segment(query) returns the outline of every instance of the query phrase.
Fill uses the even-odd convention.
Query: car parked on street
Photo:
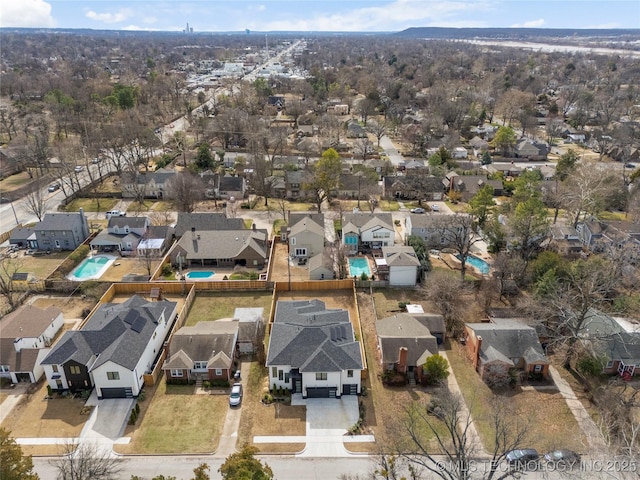
[[[423,214],[427,211],[423,208],[421,208],[417,207],[419,208],[414,208],[410,210],[410,213],[417,214]]]
[[[242,398],[242,385],[238,383],[237,383],[232,386],[232,387],[229,399],[229,405],[232,407],[238,406],[241,404]]]
[[[439,205],[437,204],[433,204],[431,205],[430,206],[431,210],[437,212],[439,211]]]
[[[48,188],[48,192],[54,192],[60,189],[61,187],[62,186],[58,183],[52,183]]]
[[[526,448],[524,449],[518,449],[510,450],[506,455],[506,459],[510,466],[522,468],[527,469],[532,469],[532,467],[537,466],[540,457],[536,449]]]
[[[84,166],[79,165],[74,168],[74,172],[78,173],[83,171],[84,170]]]
[[[559,449],[547,453],[544,455],[544,459],[549,465],[566,467],[570,468],[574,468],[580,464],[580,455],[572,450],[563,449]]]

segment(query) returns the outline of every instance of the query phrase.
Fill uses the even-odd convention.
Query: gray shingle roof
[[[41,309],[31,305],[26,305],[0,319],[0,338],[10,338],[13,340],[20,337],[31,337],[36,338],[43,334],[51,324],[63,311],[51,305],[45,309]]]
[[[376,321],[376,328],[382,349],[382,363],[397,363],[399,359],[399,352],[400,348],[407,348],[407,363],[411,366],[418,366],[429,356],[437,353],[438,348],[436,339],[425,325],[409,314],[401,313]]]
[[[73,212],[71,213],[47,213],[41,222],[37,223],[34,227],[35,230],[43,230],[68,231],[73,229],[75,225],[81,225],[83,213],[79,212]]]
[[[534,328],[524,324],[517,320],[513,319],[496,319],[496,322],[484,323],[467,323],[466,326],[473,330],[477,336],[482,336],[481,357],[492,358],[496,358],[497,352],[509,359],[520,358],[524,358],[525,352],[528,352],[529,358],[533,358],[534,354],[539,356],[540,361],[547,361]],[[496,351],[490,350],[491,347]]]
[[[176,237],[181,237],[186,233],[191,231],[194,226],[197,232],[207,231],[230,230],[239,230],[244,229],[244,222],[242,218],[227,218],[224,213],[189,213],[179,212],[177,222],[175,228],[175,233]]]
[[[142,217],[110,216],[108,223],[107,228],[112,228],[116,227],[125,229],[124,228],[128,226],[130,228],[143,228],[150,223],[149,219],[146,217]]]
[[[235,348],[235,342],[239,326],[238,320],[221,319],[214,321],[202,321],[193,326],[183,327],[176,332],[171,340],[170,349],[171,354],[163,366],[163,370],[175,368],[186,368],[181,366],[186,360],[189,368],[193,368],[194,361],[208,361],[208,368],[230,368]]]
[[[410,246],[394,246],[392,247],[382,247],[382,253],[387,262],[387,265],[392,266],[419,266],[420,263],[416,256],[414,248]]]
[[[71,360],[87,365],[91,358],[97,354],[98,358],[90,369],[94,369],[107,362],[111,361],[133,371],[155,330],[158,318],[164,313],[169,322],[173,319],[167,318],[175,309],[177,304],[166,300],[149,302],[139,296],[135,295],[122,303],[106,303],[100,306],[87,322],[81,331],[66,331],[41,364],[61,365]]]
[[[235,258],[241,255],[247,249],[252,249],[264,259],[267,255],[267,240],[268,235],[266,230],[243,230],[205,231],[196,232],[195,240],[190,233],[182,236],[178,243],[177,247],[184,249],[187,258],[191,260],[200,259],[222,259]]]
[[[318,299],[307,301],[279,301],[276,306],[276,311],[270,337],[268,356],[266,365],[288,365],[303,372],[333,372],[351,369],[363,369],[363,363],[359,341],[355,340],[353,328],[349,320],[349,313],[344,310],[327,310],[324,303]]]
[[[377,213],[373,214],[369,213],[359,212],[360,213],[349,214],[345,214],[344,217],[343,225],[351,224],[356,227],[361,231],[367,230],[377,225],[382,226],[393,231],[394,230],[392,217],[391,213]]]

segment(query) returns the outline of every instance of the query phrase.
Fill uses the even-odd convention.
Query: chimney
[[[257,228],[255,223],[252,223],[252,230],[255,231],[256,231],[256,227]]]
[[[166,354],[165,358],[169,358],[170,356],[170,342],[166,341],[168,342],[164,342],[163,347]]]
[[[477,336],[476,339],[474,350],[474,356],[473,361],[474,369],[476,369],[477,370],[479,362],[479,358],[481,349],[482,341],[482,336]]]
[[[405,347],[400,347],[399,352],[399,356],[398,365],[397,369],[398,373],[406,373],[407,371],[407,365],[408,349]]]

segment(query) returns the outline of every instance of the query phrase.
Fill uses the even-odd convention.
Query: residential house
[[[334,258],[330,247],[326,247],[322,252],[318,253],[310,258],[308,264],[309,276],[309,280],[317,280],[334,279],[336,278]]]
[[[366,138],[367,134],[365,129],[358,122],[354,120],[349,120],[347,123],[347,138]]]
[[[407,170],[421,169],[426,168],[425,160],[413,159],[409,161],[404,163],[404,169]]]
[[[144,257],[159,257],[163,255],[172,244],[174,233],[174,227],[169,225],[165,225],[163,226],[149,226],[146,232],[138,244],[137,249],[137,255]]]
[[[606,362],[603,369],[603,373],[619,375],[628,380],[640,373],[640,324],[635,320],[617,317],[612,317],[602,312],[595,310],[589,310],[579,334],[580,340],[594,355],[604,358]]]
[[[148,217],[127,217],[111,216],[108,221],[107,229],[102,231],[90,241],[91,251],[102,252],[118,251],[122,255],[131,255],[135,253],[142,238],[145,236],[150,225],[150,221]]]
[[[394,372],[405,376],[411,382],[411,378],[420,383],[427,380],[422,367],[429,357],[438,353],[438,342],[436,338],[430,331],[427,325],[411,315],[404,313],[399,313],[376,321],[376,328],[378,340],[377,344],[378,354],[383,372]]]
[[[562,255],[574,255],[582,253],[582,245],[579,234],[573,226],[560,224],[557,223],[550,226],[550,248]]]
[[[364,250],[377,249],[394,245],[395,239],[395,231],[391,213],[369,213],[359,212],[351,214],[345,214],[343,218],[342,229],[342,243],[345,245],[348,255],[352,255]]]
[[[608,249],[619,249],[624,248],[636,258],[640,258],[640,223],[627,221],[613,221],[601,222],[593,218],[578,223],[576,229],[579,235],[580,240],[585,247],[594,252],[604,252]]]
[[[289,252],[292,257],[303,258],[308,258],[323,252],[325,243],[325,237],[324,214],[308,214],[304,215],[296,214],[289,214],[289,221],[291,226],[287,228],[287,239],[289,243]]]
[[[491,164],[484,167],[487,172],[492,175],[499,173],[501,173],[505,179],[511,179],[516,178],[522,174],[523,170],[521,167],[519,167],[512,163],[508,164]]]
[[[162,168],[153,172],[145,173],[129,173],[123,175],[122,186],[122,198],[152,198],[157,199],[170,198],[169,185],[171,181],[178,172],[171,170],[167,170]]]
[[[521,379],[537,376],[544,379],[548,378],[549,362],[543,351],[535,329],[515,319],[495,318],[491,323],[466,323],[464,337],[468,355],[475,369],[483,380],[491,387],[506,386],[511,380],[511,371],[515,369],[520,372]]]
[[[264,308],[239,307],[235,309],[233,318],[239,320],[239,329],[237,343],[237,353],[241,355],[258,353],[264,351],[263,342],[265,331],[264,312]]]
[[[340,177],[338,188],[336,193],[338,198],[349,199],[368,199],[372,195],[380,194],[377,182],[372,181],[365,178],[360,174],[342,173]]]
[[[181,268],[210,266],[214,267],[229,268],[239,266],[262,269],[266,261],[268,253],[268,234],[266,230],[227,230],[217,231],[213,230],[198,231],[194,228],[190,234],[183,235],[172,248],[169,254],[172,264]]]
[[[217,186],[215,190],[216,198],[227,199],[233,198],[237,200],[245,198],[246,190],[246,179],[242,176],[233,176],[228,174],[223,176],[218,176]]]
[[[446,216],[435,214],[409,214],[405,220],[405,228],[406,234],[418,237],[422,239],[428,248],[439,249],[454,247],[454,241],[462,237],[463,233],[470,234],[467,222],[464,223],[460,222],[456,224],[456,216]]]
[[[41,309],[30,305],[25,305],[0,319],[0,377],[9,378],[12,383],[25,382],[36,383],[42,376],[44,371],[40,363],[49,352],[52,341],[63,326],[63,315],[61,310],[52,306],[45,309]]]
[[[289,171],[285,171],[285,180],[286,198],[295,199],[305,198],[307,196],[307,192],[303,188],[304,184],[309,182],[311,175],[309,171],[302,169],[304,170]]]
[[[549,148],[547,144],[533,140],[525,139],[521,139],[516,145],[514,151],[515,158],[525,158],[531,161],[545,161],[549,152]]]
[[[46,213],[43,220],[37,223],[32,227],[19,229],[10,236],[10,244],[23,248],[31,248],[41,250],[74,250],[84,243],[90,234],[88,222],[83,209],[76,213]]]
[[[463,201],[468,202],[471,198],[477,194],[480,189],[487,185],[492,186],[494,196],[499,196],[503,194],[503,183],[499,180],[489,180],[486,175],[459,175],[454,172],[449,172],[442,181],[442,183],[447,193],[448,192],[457,192]]]
[[[296,135],[298,138],[307,137],[312,137],[313,135],[317,133],[317,127],[316,127],[312,125],[299,125],[296,131]]]
[[[382,257],[375,258],[377,270],[380,280],[387,280],[390,286],[415,286],[417,281],[420,263],[412,246],[406,246],[397,245],[389,247],[382,247]]]
[[[327,309],[323,301],[316,300],[278,301],[270,336],[266,364],[268,371],[268,382],[270,387],[288,389],[293,393],[301,393],[304,398],[338,398],[344,395],[355,395],[361,393],[361,374],[364,366],[360,342],[356,340],[348,311],[339,309]]]
[[[497,132],[498,127],[491,125],[483,125],[479,126],[470,128],[470,132],[487,141],[491,141],[495,136],[496,130]]]
[[[426,171],[412,170],[408,170],[405,175],[399,176],[384,176],[382,184],[382,197],[389,199],[393,198],[401,200],[423,200],[427,201],[438,200],[442,200],[444,192],[443,182],[442,184],[443,177],[428,175]]]
[[[455,160],[462,159],[466,159],[468,155],[468,154],[467,150],[463,147],[456,147],[452,150],[451,154],[453,159]]]
[[[577,132],[578,133],[570,133],[565,136],[565,143],[584,144],[586,141],[586,134]]]
[[[469,145],[473,148],[474,156],[478,157],[482,155],[483,152],[489,150],[489,143],[483,139],[478,136],[474,136],[473,138],[469,140]]]
[[[199,232],[211,230],[211,231],[230,230],[240,230],[244,229],[244,222],[242,218],[228,218],[225,213],[191,213],[179,212],[176,225],[175,224],[174,234],[176,238],[180,238],[186,233],[191,233],[193,229]]]
[[[137,294],[121,303],[107,303],[101,304],[80,330],[66,331],[42,362],[48,385],[55,391],[69,390],[73,392],[96,389],[98,398],[129,398],[138,396],[144,385],[144,375],[151,371],[177,315],[177,303],[165,300],[148,301]]]
[[[175,332],[167,346],[167,356],[162,368],[168,381],[188,383],[195,380],[220,381],[229,381],[233,376],[239,328],[239,320],[229,319],[220,319],[215,321],[202,321],[193,326],[184,326]]]

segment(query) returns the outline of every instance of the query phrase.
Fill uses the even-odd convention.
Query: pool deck
[[[91,255],[87,257],[67,275],[67,279],[74,281],[96,280],[100,278],[118,258],[112,255],[102,254],[98,254],[96,255]],[[83,267],[89,260],[94,260],[98,258],[107,258],[108,260],[101,268],[96,274],[91,275],[84,277],[79,277],[74,274]]]

